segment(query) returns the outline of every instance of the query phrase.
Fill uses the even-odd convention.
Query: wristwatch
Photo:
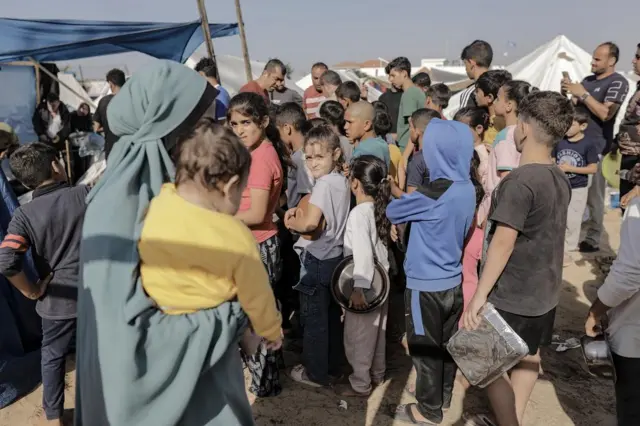
[[[580,97],[580,100],[584,103],[588,97],[589,98],[591,96],[590,93],[586,92]]]

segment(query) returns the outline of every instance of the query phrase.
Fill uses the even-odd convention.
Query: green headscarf
[[[245,394],[241,364],[236,343],[246,324],[246,319],[237,302],[225,303],[216,308],[185,315],[174,316],[162,314],[146,295],[139,280],[137,243],[146,209],[164,182],[173,178],[174,169],[166,148],[180,132],[191,128],[214,100],[216,92],[203,78],[183,65],[167,61],[156,61],[153,65],[133,76],[109,104],[107,116],[111,130],[121,137],[112,150],[105,173],[89,195],[81,248],[81,282],[79,288],[77,354],[76,426],[253,425],[250,407]]]

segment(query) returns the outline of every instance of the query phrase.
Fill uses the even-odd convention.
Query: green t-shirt
[[[413,86],[406,90],[402,95],[400,103],[397,126],[397,138],[398,144],[403,152],[408,142],[410,134],[409,127],[409,117],[417,110],[424,107],[426,99],[424,92],[416,86]]]

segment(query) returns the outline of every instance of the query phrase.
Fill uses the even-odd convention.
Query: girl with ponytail
[[[373,279],[375,261],[379,262],[389,272],[388,249],[391,225],[386,215],[386,208],[390,199],[390,184],[386,164],[377,157],[370,155],[363,155],[352,160],[350,168],[350,182],[351,190],[356,200],[356,207],[349,213],[344,240],[344,252],[346,256],[353,255],[354,269],[353,273],[354,287],[350,303],[355,310],[364,310],[368,308],[364,293],[365,289],[370,288]],[[344,342],[347,359],[354,371],[349,378],[350,384],[335,389],[342,396],[369,396],[373,387],[384,380],[386,367],[385,358],[385,334],[388,306],[386,302],[374,310],[366,313],[345,312],[344,329]]]

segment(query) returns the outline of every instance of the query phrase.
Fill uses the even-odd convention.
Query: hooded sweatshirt
[[[470,165],[474,149],[473,138],[470,128],[466,125],[458,122],[433,119],[427,127],[423,139],[423,155],[430,174],[430,183],[420,187],[414,192],[391,202],[387,209],[387,216],[393,224],[412,223],[404,266],[407,279],[407,289],[423,292],[437,292],[451,289],[461,284],[462,278],[462,269],[461,262],[465,238],[472,224],[475,210],[475,190],[470,178]]]

